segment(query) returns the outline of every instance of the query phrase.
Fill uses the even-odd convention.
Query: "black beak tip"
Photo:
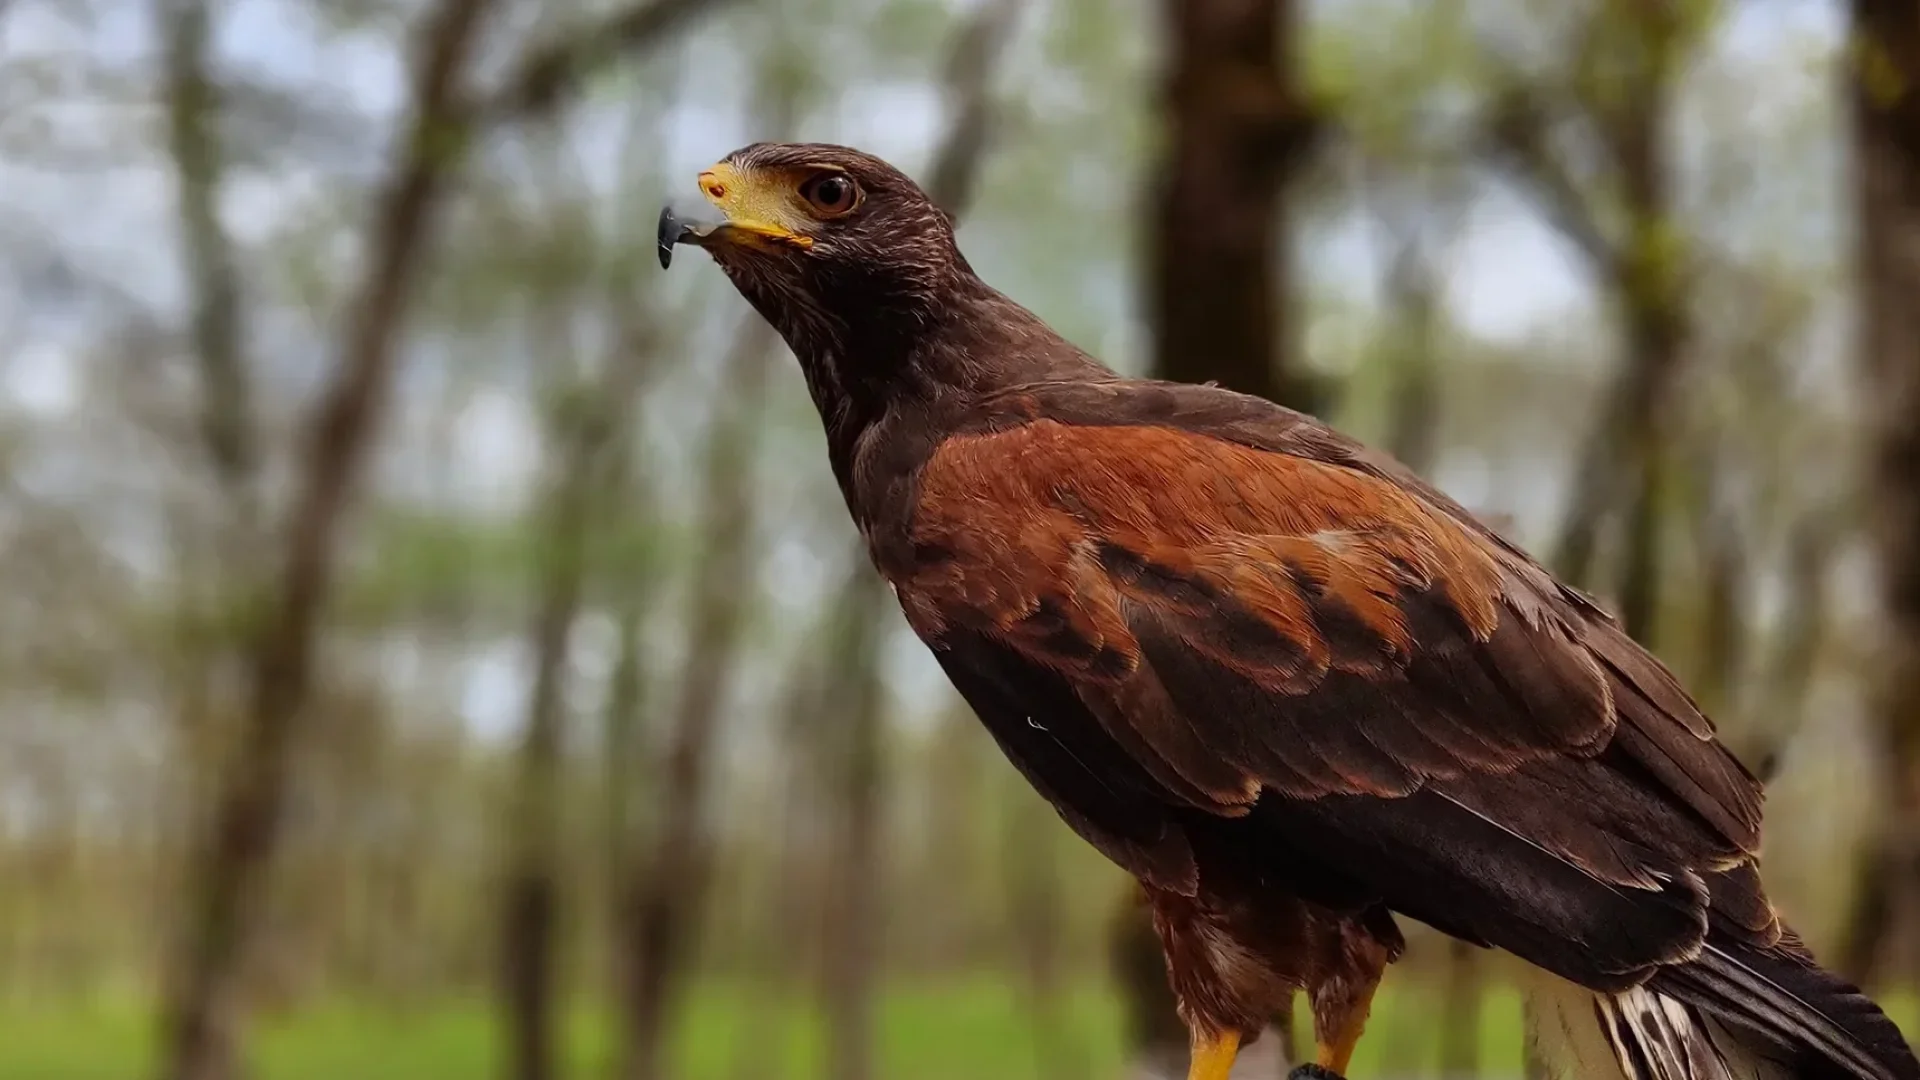
[[[672,259],[674,246],[684,231],[684,227],[670,207],[663,207],[659,217],[657,231],[658,259],[663,270],[669,269]]]

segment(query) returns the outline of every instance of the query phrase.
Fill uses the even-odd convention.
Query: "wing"
[[[987,422],[938,445],[923,469],[910,527],[912,565],[890,572],[907,616],[1011,754],[1080,831],[1137,873],[1180,884],[1200,834],[1237,829],[1359,878],[1391,907],[1464,937],[1499,945],[1588,985],[1628,983],[1698,950],[1710,920],[1749,940],[1768,941],[1780,932],[1752,865],[1761,814],[1759,784],[1713,740],[1712,727],[1668,671],[1594,608],[1439,494],[1297,414],[1216,390],[1117,383],[1021,391]]]

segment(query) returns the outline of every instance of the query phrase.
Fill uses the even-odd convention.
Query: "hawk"
[[[1763,793],[1676,678],[1591,601],[1397,462],[1293,410],[1216,387],[1121,378],[978,277],[956,245],[952,220],[903,172],[868,154],[834,145],[755,143],[701,173],[702,215],[661,212],[661,263],[682,243],[702,247],[793,350],[824,425],[831,467],[876,568],[893,587],[907,620],[1012,763],[1080,836],[1137,878],[1147,894],[1182,1017],[1192,1032],[1191,1080],[1225,1080],[1239,1048],[1300,990],[1311,998],[1318,1054],[1297,1076],[1344,1072],[1385,969],[1402,951],[1399,917],[1520,958],[1543,976],[1538,1038],[1576,1074],[1659,1080],[1801,1077],[1920,1080],[1920,1062],[1871,1000],[1820,967],[1768,902],[1758,871]]]

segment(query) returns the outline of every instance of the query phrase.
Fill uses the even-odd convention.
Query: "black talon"
[[[1345,1080],[1339,1074],[1317,1064],[1308,1063],[1298,1066],[1289,1073],[1288,1080]]]

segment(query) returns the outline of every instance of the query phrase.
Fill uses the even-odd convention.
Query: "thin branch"
[[[646,0],[601,17],[529,51],[515,66],[513,74],[498,88],[474,104],[472,117],[482,125],[542,118],[555,112],[563,98],[576,92],[583,83],[617,61],[660,44],[694,19],[739,0]]]

